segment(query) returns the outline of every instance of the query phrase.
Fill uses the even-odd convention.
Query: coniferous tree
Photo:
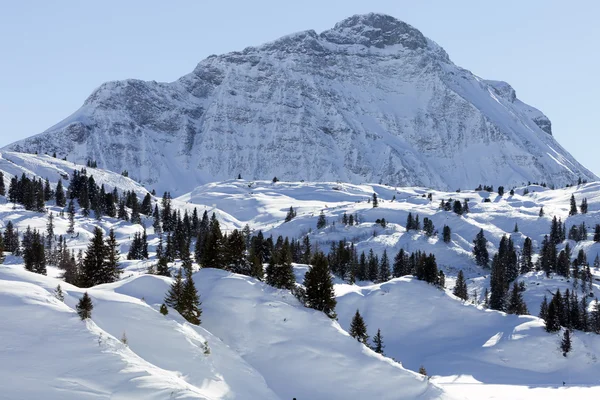
[[[317,252],[313,257],[310,268],[306,273],[304,279],[304,285],[306,289],[306,306],[323,312],[332,319],[336,319],[335,309],[336,303],[336,299],[327,258],[323,253]]]
[[[562,340],[561,341],[561,347],[560,345],[564,357],[567,357],[567,354],[571,351],[572,347],[572,341],[571,337],[572,335],[570,329],[565,329]]]
[[[327,222],[323,211],[321,211],[317,222],[317,229],[322,229],[327,226]]]
[[[25,268],[29,271],[41,274],[46,275],[46,262],[44,240],[37,230],[30,231],[32,230],[28,227],[23,239],[23,257]]]
[[[527,273],[532,271],[534,266],[532,260],[533,251],[532,246],[532,240],[527,236],[524,241],[523,246],[519,260],[521,265],[519,266],[521,274]]]
[[[73,199],[71,199],[68,206],[67,210],[68,214],[68,218],[69,224],[67,229],[67,233],[72,234],[75,232],[75,208],[74,204]]]
[[[588,205],[587,198],[584,198],[582,201],[580,206],[580,210],[581,214],[587,214],[588,210]]]
[[[524,286],[520,285],[515,281],[509,296],[507,311],[508,314],[524,315],[528,315],[528,310],[525,302],[523,298],[522,293],[524,290]]]
[[[594,301],[589,317],[590,330],[596,334],[600,334],[600,303],[597,298]]]
[[[80,272],[80,282],[83,287],[91,287],[99,284],[112,282],[116,280],[115,271],[107,268],[105,259],[107,254],[106,247],[104,242],[103,233],[101,229],[97,227],[94,230],[94,235],[89,244],[85,253],[85,257],[83,261],[82,269]]]
[[[64,301],[64,292],[63,292],[61,287],[60,284],[58,284],[54,291],[54,294],[55,298],[62,302]]]
[[[266,283],[277,288],[290,290],[295,287],[295,276],[293,270],[291,256],[288,239],[286,239],[281,248],[275,252],[271,258],[266,271],[267,275],[266,279]]]
[[[82,297],[79,301],[76,307],[77,312],[82,321],[86,319],[91,318],[91,314],[93,309],[93,305],[92,301],[87,292],[85,292]]]
[[[546,320],[548,317],[548,306],[549,308],[547,297],[548,296],[544,295],[544,298],[540,306],[540,310],[538,316],[540,318],[544,320]]]
[[[64,207],[66,204],[66,198],[63,186],[62,181],[63,180],[59,179],[56,189],[55,194],[55,201],[57,206],[60,207]]]
[[[179,312],[183,309],[183,299],[184,284],[182,275],[182,271],[180,268],[164,300],[164,303]]]
[[[163,303],[162,305],[161,303],[160,309],[161,310],[159,310],[162,315],[168,315],[168,309],[165,303]]]
[[[572,195],[570,201],[570,207],[569,216],[572,216],[577,214],[578,213],[577,206],[574,195]]]
[[[487,266],[489,262],[489,254],[487,248],[487,240],[484,235],[483,228],[477,235],[473,242],[474,243],[473,254],[475,258],[477,265],[482,266]]]
[[[357,310],[351,322],[349,334],[358,341],[366,345],[368,340],[367,327],[358,309]]]
[[[119,268],[119,260],[120,256],[119,245],[116,239],[115,233],[113,228],[109,229],[109,234],[106,239],[105,248],[105,257],[103,268],[105,272],[107,279],[111,282],[117,281],[121,272]]]
[[[244,238],[241,232],[236,229],[232,231],[226,240],[225,251],[224,259],[225,257],[225,268],[230,271],[241,274],[250,275],[251,266],[246,255],[246,246]]]
[[[384,355],[384,351],[382,350],[386,347],[383,343],[383,337],[382,337],[380,329],[378,329],[376,334],[373,338],[373,346],[372,348],[376,353]]]
[[[461,215],[463,214],[463,210],[461,202],[459,200],[455,200],[453,204],[453,212],[457,214],[457,215]]]
[[[387,250],[384,250],[384,252],[381,259],[379,267],[379,272],[378,281],[382,283],[382,282],[386,282],[390,278],[391,274],[389,259],[387,254]]]
[[[0,237],[0,264],[2,264],[3,263],[5,258],[4,257],[4,253],[5,249],[4,240],[1,234]]]
[[[4,251],[13,253],[18,252],[19,243],[19,239],[18,234],[15,230],[12,221],[9,220],[6,225],[6,227],[3,236],[4,247]]]
[[[152,212],[153,212],[152,205],[152,199],[150,193],[146,193],[146,194],[142,201],[140,208],[140,213],[146,216],[151,216]]]
[[[6,191],[5,187],[4,178],[3,172],[0,171],[0,196],[4,196],[6,195]]]
[[[292,220],[296,215],[296,213],[292,206],[290,206],[290,207],[287,214],[285,219],[284,222],[288,222]]]
[[[542,206],[539,211],[539,217],[543,217],[545,215],[543,206]]]
[[[202,313],[200,298],[196,288],[192,277],[191,266],[191,260],[188,253],[184,262],[189,262],[190,268],[186,268],[186,278],[183,286],[181,308],[180,314],[190,323],[196,325],[200,325],[201,321],[200,317]]]
[[[458,297],[465,301],[468,300],[468,290],[466,280],[464,279],[464,275],[462,270],[459,270],[456,281],[455,286],[453,290],[453,294]]]
[[[224,267],[224,259],[223,255],[224,239],[221,231],[219,222],[216,218],[215,214],[213,212],[211,219],[208,233],[205,239],[201,259],[201,263],[203,267],[223,269]]]
[[[443,231],[443,239],[444,243],[450,243],[451,239],[451,229],[449,226],[445,225],[444,224]]]
[[[396,255],[394,259],[393,266],[393,277],[399,277],[404,276],[410,274],[410,271],[407,271],[408,267],[408,258],[404,249],[400,249]]]
[[[376,193],[373,193],[372,200],[372,204],[373,208],[374,208],[378,207],[378,199]]]
[[[558,290],[548,306],[547,316],[545,319],[545,328],[547,332],[551,333],[556,332],[560,330],[561,326],[560,320],[562,311],[562,299]]]

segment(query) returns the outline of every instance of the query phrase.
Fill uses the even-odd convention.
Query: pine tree
[[[150,193],[147,193],[142,201],[140,208],[140,213],[146,216],[150,216],[151,215],[153,211],[152,206],[152,199]]]
[[[113,282],[114,276],[112,271],[108,275],[105,266],[106,247],[104,243],[103,233],[100,228],[96,227],[94,230],[94,236],[91,240],[86,250],[80,277],[80,284],[84,287],[91,287],[103,283]]]
[[[295,276],[293,270],[291,256],[288,239],[286,238],[280,250],[276,251],[271,258],[266,271],[267,274],[266,283],[277,288],[290,290],[295,287]]]
[[[451,239],[451,230],[449,226],[445,225],[444,224],[443,231],[443,239],[444,243],[450,243]]]
[[[572,195],[570,201],[570,207],[569,216],[572,216],[577,214],[578,213],[577,206],[574,195]]]
[[[587,198],[584,198],[581,203],[580,208],[581,215],[582,214],[587,214],[588,210],[588,203]]]
[[[549,308],[547,297],[548,296],[544,295],[544,298],[540,306],[540,310],[538,316],[540,318],[544,320],[546,320],[548,317],[548,306]]]
[[[162,305],[161,303],[160,309],[161,310],[159,310],[162,315],[168,315],[168,309],[164,302]]]
[[[351,322],[349,334],[358,341],[366,345],[368,340],[367,327],[358,309],[357,310]]]
[[[378,282],[382,283],[388,281],[391,275],[391,272],[389,260],[387,253],[387,249],[386,251],[385,249],[380,262],[379,269]]]
[[[551,333],[559,331],[561,327],[560,318],[561,313],[562,309],[562,301],[559,290],[557,292],[551,301],[548,307],[547,317],[545,320],[545,328],[547,332]]]
[[[322,229],[327,226],[327,222],[323,211],[321,211],[317,222],[317,229]]]
[[[567,358],[567,353],[571,352],[572,346],[572,338],[571,340],[572,335],[570,329],[565,329],[562,340],[561,341],[561,349],[563,352],[563,356]]]
[[[5,196],[6,194],[4,179],[3,171],[2,173],[0,170],[0,196]]]
[[[74,227],[75,225],[75,208],[74,203],[72,198],[69,202],[68,208],[67,209],[69,224],[67,229],[67,233],[72,235],[75,231]]]
[[[378,199],[376,193],[373,193],[372,200],[372,204],[373,208],[374,208],[378,207]]]
[[[313,257],[310,268],[306,273],[304,279],[304,285],[306,289],[306,303],[308,307],[324,312],[328,316],[333,319],[337,318],[335,312],[336,301],[335,294],[332,280],[327,258],[323,253],[317,252]]]
[[[292,220],[296,215],[296,213],[292,206],[290,206],[290,207],[287,214],[285,219],[284,222],[288,222]]]
[[[79,301],[76,307],[77,312],[82,321],[86,319],[91,318],[91,314],[93,309],[93,305],[92,301],[87,292],[85,292],[81,299]]]
[[[525,302],[523,298],[522,293],[524,290],[524,286],[519,285],[516,281],[513,284],[512,290],[510,294],[509,299],[507,310],[508,315],[509,314],[524,315],[528,315],[528,310]]]
[[[464,278],[464,275],[462,270],[461,269],[458,273],[457,278],[454,289],[453,290],[453,294],[458,297],[465,301],[468,300],[468,291],[467,284]]]
[[[60,284],[58,284],[54,291],[54,294],[55,298],[62,302],[64,301],[64,292],[63,292],[61,287]]]
[[[108,282],[112,282],[117,281],[122,271],[119,268],[119,257],[120,259],[119,245],[116,239],[115,233],[113,228],[111,228],[105,244],[105,259],[103,264],[103,268],[106,278]]]
[[[539,217],[543,217],[545,215],[543,206],[542,206],[539,211]]]
[[[489,262],[489,254],[487,248],[487,240],[484,235],[483,229],[482,228],[473,241],[474,245],[473,252],[477,265],[482,266],[487,266]]]
[[[55,201],[57,206],[60,207],[64,207],[66,204],[66,197],[64,191],[63,185],[61,179],[59,179],[56,189],[55,194]]]
[[[186,269],[186,278],[183,286],[181,306],[181,310],[178,310],[183,317],[190,323],[196,325],[200,325],[201,321],[200,317],[202,313],[200,299],[192,277],[191,267]],[[188,253],[187,259],[191,265],[191,260]]]
[[[376,353],[384,355],[383,348],[384,350],[385,346],[383,343],[383,337],[382,337],[380,329],[378,329],[376,334],[373,338],[373,346],[372,348]]]
[[[183,299],[184,284],[182,275],[182,271],[180,268],[164,300],[164,303],[169,306],[180,312],[183,310]]]
[[[596,298],[589,317],[590,319],[589,324],[590,322],[590,330],[596,334],[600,334],[600,303],[597,298]]]
[[[532,244],[532,240],[527,236],[524,241],[523,246],[519,260],[521,265],[519,267],[522,274],[530,272],[533,270],[532,254],[533,254]]]

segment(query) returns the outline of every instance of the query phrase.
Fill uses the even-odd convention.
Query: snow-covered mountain
[[[81,164],[94,159],[100,167],[117,172],[125,171],[147,187],[182,195],[200,184],[242,176],[249,179],[271,179],[324,181],[371,182],[405,186],[416,185],[444,189],[471,188],[481,183],[512,186],[532,182],[545,182],[559,186],[582,179],[597,179],[553,139],[550,120],[538,110],[520,101],[509,83],[482,79],[453,64],[444,50],[413,27],[387,15],[369,14],[352,16],[319,34],[312,30],[296,33],[263,45],[205,59],[191,73],[170,84],[129,80],[105,83],[93,92],[78,111],[43,133],[7,146],[13,151],[57,153]]]

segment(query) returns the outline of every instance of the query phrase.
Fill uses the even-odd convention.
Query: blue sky
[[[600,33],[600,1],[568,1],[506,0],[501,2],[473,1],[328,0],[280,1],[182,1],[172,2],[143,0],[89,2],[85,1],[33,1],[21,0],[3,3],[0,15],[0,146],[42,131],[75,111],[95,88],[105,81],[128,78],[163,81],[172,81],[189,72],[206,56],[240,49],[272,40],[289,33],[309,29],[319,32],[329,28],[342,19],[356,13],[383,12],[410,23],[444,48],[455,63],[484,78],[507,81],[514,87],[520,99],[542,110],[552,120],[554,134],[560,143],[593,172],[600,175],[600,158],[596,154],[600,146],[599,109]]]

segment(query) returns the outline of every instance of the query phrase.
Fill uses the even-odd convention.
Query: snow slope
[[[77,112],[40,134],[7,146],[12,151],[57,153],[79,163],[95,159],[101,167],[117,172],[128,170],[130,175],[147,186],[181,195],[204,183],[233,178],[241,174],[246,178],[325,181],[376,182],[407,186],[423,186],[451,190],[484,184],[501,185],[521,185],[529,181],[561,185],[582,179],[595,180],[596,176],[576,161],[551,135],[551,123],[543,113],[517,99],[514,89],[506,82],[485,80],[453,64],[444,50],[410,25],[384,14],[353,15],[320,34],[310,30],[292,34],[258,47],[249,47],[241,51],[206,58],[189,74],[172,83],[145,82],[134,79],[105,83],[92,93]]]

